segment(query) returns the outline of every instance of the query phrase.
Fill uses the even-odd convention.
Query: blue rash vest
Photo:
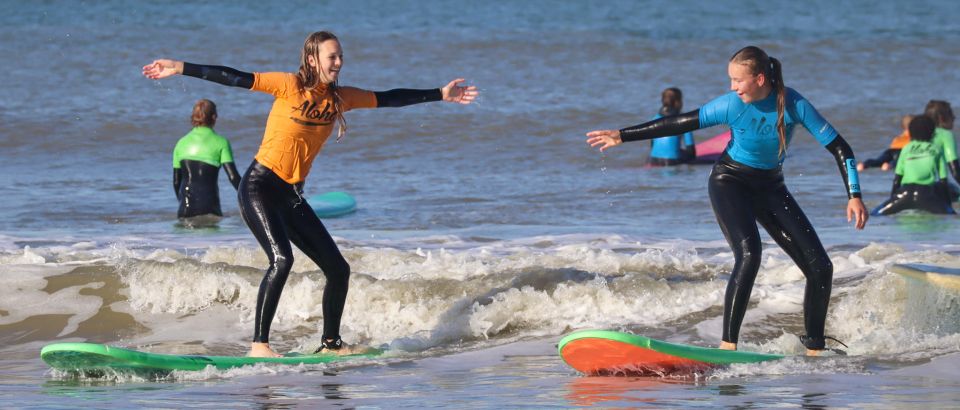
[[[779,156],[779,140],[776,126],[777,118],[776,99],[778,94],[774,91],[765,99],[749,104],[743,102],[735,92],[730,92],[707,103],[699,109],[699,117],[700,129],[718,125],[729,125],[732,135],[726,149],[727,154],[735,161],[754,168],[765,169],[773,169],[782,165],[784,159]],[[838,133],[803,96],[787,86],[784,119],[786,130],[786,142],[789,146],[795,125],[801,123],[822,146],[827,146],[837,137]]]
[[[680,152],[681,148],[680,141],[680,136],[668,136],[657,138],[651,140],[651,149],[650,156],[654,158],[660,158],[676,160],[680,159]],[[683,133],[683,144],[687,147],[695,145],[692,132]],[[652,120],[660,119],[663,116],[658,114]]]

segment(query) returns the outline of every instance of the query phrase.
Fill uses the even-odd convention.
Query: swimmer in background
[[[651,140],[651,149],[649,165],[654,166],[672,166],[690,162],[696,158],[695,144],[692,132],[685,132],[683,136],[682,145],[680,136],[676,135],[657,138]],[[661,95],[662,106],[653,120],[679,114],[683,105],[681,89],[672,87],[664,90]]]
[[[242,179],[236,169],[230,144],[228,140],[216,133],[213,129],[217,119],[217,107],[211,100],[201,99],[193,107],[191,118],[192,130],[178,141],[173,152],[173,188],[179,202],[178,218],[191,218],[206,215],[223,216],[220,205],[218,180],[219,170],[222,166],[235,190]]]
[[[910,142],[910,134],[908,128],[911,121],[915,116],[911,115],[904,115],[901,120],[902,130],[901,134],[893,138],[889,146],[879,157],[866,160],[857,164],[858,171],[870,168],[880,167],[884,172],[896,167],[897,160],[903,147]]]
[[[897,163],[890,198],[872,211],[872,215],[890,215],[908,209],[917,209],[936,214],[954,214],[949,197],[946,166],[940,146],[932,141],[935,125],[934,121],[926,116],[918,116],[909,123],[909,131],[912,139],[902,150],[900,159]]]

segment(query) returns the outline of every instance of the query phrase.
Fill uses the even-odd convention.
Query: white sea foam
[[[721,310],[731,256],[723,243],[669,241],[645,244],[615,235],[523,238],[516,240],[474,243],[445,237],[417,243],[404,239],[404,247],[376,246],[362,242],[343,249],[353,269],[342,329],[344,339],[353,342],[416,352],[466,342],[485,344],[525,337],[558,336],[572,329],[641,327],[660,328],[669,323],[696,318],[690,325],[699,340],[719,341],[722,317],[717,313]],[[158,346],[171,341],[200,341],[203,345],[168,345],[169,352],[201,353],[220,342],[241,346],[249,340],[258,289],[267,261],[258,247],[241,245],[178,249],[137,249],[121,243],[100,244],[88,242],[3,254],[7,261],[33,254],[61,263],[0,264],[0,274],[6,289],[24,289],[0,298],[0,309],[11,313],[0,317],[0,324],[15,323],[37,314],[60,313],[73,315],[65,334],[96,313],[102,303],[98,297],[78,294],[81,289],[102,287],[98,282],[66,288],[49,295],[42,291],[45,276],[66,272],[66,266],[83,259],[114,267],[124,282],[120,291],[126,300],[111,304],[111,310],[129,314],[146,329],[124,344]],[[884,269],[890,264],[905,261],[946,264],[957,259],[941,249],[875,243],[857,251],[831,250],[836,280],[826,333],[850,344],[851,355],[903,355],[922,350],[929,355],[955,348],[958,331],[956,297],[942,290],[909,281]],[[794,334],[802,331],[803,274],[779,248],[768,245],[744,323],[744,333],[764,336],[742,338],[743,349],[792,354],[803,352]],[[316,344],[323,321],[321,302],[325,278],[315,265],[298,251],[273,324],[272,340],[307,348]]]

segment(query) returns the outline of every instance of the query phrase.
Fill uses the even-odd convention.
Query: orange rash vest
[[[333,131],[336,124],[336,111],[334,107],[333,94],[327,85],[320,85],[316,89],[300,92],[296,75],[289,73],[270,72],[272,73],[254,73],[254,86],[250,89],[274,95],[275,100],[268,117],[262,143],[255,157],[256,161],[270,169],[286,182],[294,184],[304,181],[311,168],[312,163]],[[352,87],[338,87],[337,92],[341,99],[341,105],[344,112],[360,108],[376,108],[377,104],[376,96],[373,92]]]
[[[910,136],[908,131],[904,131],[904,132],[893,139],[889,147],[891,149],[902,149],[906,144],[910,142]]]

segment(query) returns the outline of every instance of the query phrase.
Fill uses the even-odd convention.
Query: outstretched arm
[[[229,67],[219,66],[199,65],[180,61],[165,59],[159,59],[143,67],[142,71],[144,76],[151,79],[160,79],[179,74],[203,79],[225,85],[239,87],[249,89],[253,87],[254,77],[252,73],[243,72]]]
[[[855,217],[855,225],[857,229],[864,229],[869,216],[861,198],[861,193],[855,158],[851,148],[841,136],[837,135],[832,142],[826,145],[826,149],[832,153],[836,160],[847,190],[848,199],[847,212],[848,221],[853,221]]]
[[[428,102],[440,101],[453,102],[463,104],[469,104],[473,102],[479,94],[475,86],[464,86],[460,85],[465,79],[455,79],[442,88],[428,89],[396,89],[385,91],[374,92],[377,103],[377,107],[402,107],[410,105]]]
[[[587,133],[588,138],[587,143],[594,147],[598,146],[601,151],[620,144],[624,142],[646,140],[666,136],[683,134],[700,128],[699,109],[690,112],[673,116],[664,117],[638,125],[617,130],[598,130]]]
[[[238,188],[241,178],[233,162],[226,162],[221,165],[225,171],[227,175],[229,180],[236,190]]]

